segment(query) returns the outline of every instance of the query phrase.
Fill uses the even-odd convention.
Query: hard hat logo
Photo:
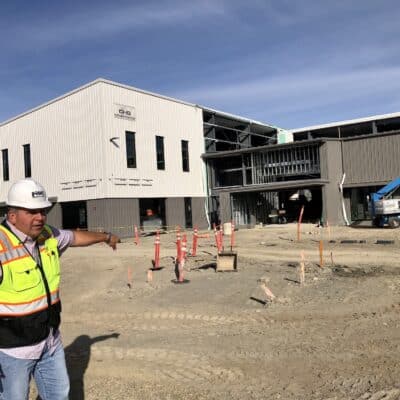
[[[45,195],[44,191],[34,191],[36,192],[32,192],[32,196],[33,198],[40,197],[45,197]]]

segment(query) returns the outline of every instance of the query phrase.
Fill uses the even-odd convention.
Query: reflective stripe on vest
[[[0,285],[0,317],[20,316],[29,315],[47,308],[48,304],[45,286],[39,267],[16,236],[5,227],[0,224],[0,260],[3,272],[3,279]],[[60,300],[59,295],[60,268],[57,241],[52,235],[51,230],[47,225],[44,230],[44,238],[41,234],[39,249],[41,262],[44,273],[49,286],[51,302],[52,304],[56,303]]]

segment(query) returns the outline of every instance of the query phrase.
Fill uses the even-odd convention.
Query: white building
[[[57,226],[96,230],[112,230],[122,236],[132,235],[134,225],[142,225],[148,218],[145,213],[150,209],[162,220],[162,224],[171,229],[177,226],[207,228],[205,169],[200,155],[205,152],[203,133],[203,110],[198,106],[101,79],[99,79],[25,113],[0,124],[0,136],[2,163],[0,200],[4,202],[10,185],[16,180],[29,176],[42,183],[54,205],[49,214],[49,222]]]

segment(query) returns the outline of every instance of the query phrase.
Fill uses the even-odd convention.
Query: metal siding
[[[107,160],[106,165],[107,197],[136,197],[143,198],[182,197],[204,196],[201,155],[204,151],[202,112],[200,108],[164,99],[147,94],[111,85],[104,84],[102,89],[104,101],[103,106],[103,113],[105,117],[105,127]],[[135,132],[136,143],[137,169],[126,168],[126,158],[125,135],[126,130]],[[112,112],[114,103],[124,104],[135,108],[136,116],[135,121],[115,118]],[[166,170],[157,170],[156,163],[155,136],[164,136],[165,160]],[[187,140],[189,144],[189,155],[190,171],[184,173],[182,169],[181,140]],[[111,137],[117,137],[118,147],[114,146],[107,140]]]
[[[46,188],[49,196],[57,197],[58,201],[70,201],[112,197],[117,198],[185,197],[204,196],[203,179],[203,163],[201,156],[204,150],[202,110],[197,107],[103,82],[99,82],[57,100],[0,126],[1,149],[9,148],[10,182],[2,182],[0,189],[0,201],[4,200],[12,182],[24,177],[23,145],[29,143],[31,147],[32,167],[32,177],[40,181]],[[125,130],[136,132],[137,169],[129,169],[126,165]],[[165,151],[166,171],[156,170],[155,150],[155,135],[165,136]],[[137,112],[135,121],[114,118],[115,103],[133,106]],[[181,139],[189,141],[190,172],[182,172]],[[111,137],[117,137],[118,148],[109,141]]]
[[[48,214],[47,219],[47,223],[50,225],[60,228],[62,227],[62,214],[61,205],[58,203],[53,206]]]
[[[200,229],[205,229],[209,228],[208,223],[206,216],[205,206],[206,198],[204,197],[193,197],[192,200],[192,209],[193,227],[197,226],[199,230]]]
[[[11,183],[16,180],[24,177],[23,144],[31,144],[31,154],[32,177],[40,181],[46,188],[48,195],[57,197],[59,201],[71,201],[89,198],[102,197],[104,193],[102,163],[103,158],[102,147],[103,143],[102,130],[103,125],[100,104],[101,103],[99,85],[94,85],[50,104],[0,127],[1,148],[9,148],[10,181],[2,184],[0,190],[0,197],[4,199]],[[71,182],[67,186],[62,182]]]
[[[389,181],[400,175],[400,134],[389,135],[366,138],[367,137],[360,138],[355,140],[343,141],[343,159],[344,171],[346,175],[345,185],[358,184],[362,184],[371,185]]]
[[[185,228],[185,217],[184,198],[178,198],[167,198],[165,203],[166,211],[166,219],[167,229],[173,229],[178,226]]]
[[[328,169],[328,159],[327,155],[328,147],[327,142],[325,142],[320,146],[319,150],[320,166],[320,173],[321,179],[328,179],[329,172]]]
[[[339,191],[339,185],[343,175],[342,164],[341,141],[326,141],[321,147],[321,177],[328,179],[329,183],[325,184],[322,188],[322,203],[323,208],[321,216],[324,222],[329,221],[330,224],[334,225],[339,224],[343,224],[343,218],[341,206],[341,199],[342,197]],[[322,165],[326,170],[322,176]]]
[[[140,223],[139,214],[139,203],[138,199],[124,199],[119,198],[115,199],[106,199],[88,200],[87,205],[88,229],[96,231],[111,231],[117,234],[121,237],[132,237],[134,234],[134,225],[139,227]]]
[[[351,189],[347,189],[349,190],[344,190],[343,196],[344,198],[345,211],[346,213],[347,219],[350,223],[351,217]]]
[[[227,222],[231,221],[232,217],[231,204],[231,197],[230,192],[223,192],[219,194],[220,206],[220,218],[221,224],[225,222]]]

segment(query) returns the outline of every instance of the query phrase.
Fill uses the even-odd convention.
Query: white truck
[[[375,225],[381,227],[388,226],[392,228],[398,228],[400,224],[400,177],[398,177],[375,193],[371,193],[371,214]]]

